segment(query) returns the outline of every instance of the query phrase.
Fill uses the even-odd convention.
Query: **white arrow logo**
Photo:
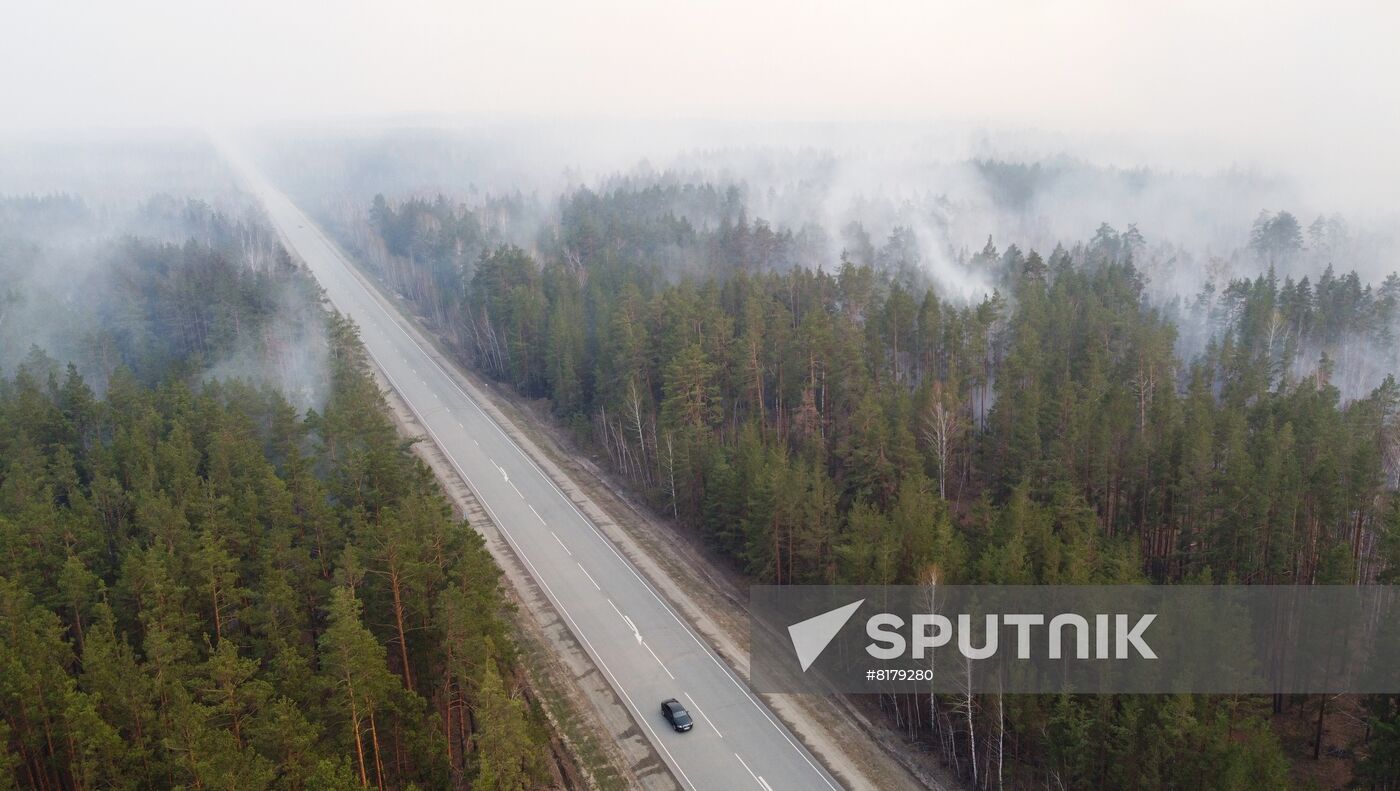
[[[862,599],[799,622],[787,627],[803,673],[811,666],[864,601]]]

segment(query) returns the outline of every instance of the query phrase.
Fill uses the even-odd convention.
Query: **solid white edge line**
[[[773,716],[746,686],[736,677],[735,672],[716,656],[712,647],[700,640],[691,628],[653,588],[649,582],[643,578],[633,566],[623,558],[611,541],[602,535],[598,527],[586,516],[581,511],[553,480],[504,430],[479,404],[458,385],[454,378],[443,369],[437,362],[388,311],[363,282],[358,274],[340,252],[337,247],[326,238],[318,226],[312,223],[311,232],[316,235],[331,254],[333,258],[342,259],[342,266],[346,269],[351,281],[360,289],[374,306],[387,317],[392,325],[445,377],[450,385],[479,412],[519,455],[545,479],[555,491],[595,533],[609,549],[652,595],[672,617],[702,649],[705,654],[716,664],[731,681],[749,700],[755,707],[818,775],[828,787],[835,791],[840,791],[824,769],[818,767],[808,753],[805,747],[796,743],[783,725],[776,721]],[[288,208],[303,218],[306,222],[310,222],[306,215],[288,199],[283,196]],[[467,477],[450,453],[444,453],[463,477]],[[381,364],[381,369],[402,396],[403,392],[388,374]],[[282,194],[268,182],[265,187],[276,195]],[[514,547],[515,543],[502,526],[502,532]],[[619,685],[618,691],[631,702],[625,691]],[[657,743],[669,757],[670,753],[658,740]],[[579,637],[592,649],[586,638],[580,632]],[[611,671],[607,671],[610,678],[616,682],[616,677],[612,675]],[[548,587],[541,578],[540,583],[548,591]],[[655,731],[647,724],[648,730],[655,736]],[[446,448],[434,435],[434,439],[442,447]],[[371,358],[378,364],[378,360],[370,353]],[[677,770],[684,776],[684,772],[676,765]],[[641,713],[637,711],[638,719],[643,719]],[[565,614],[569,621],[573,624],[573,619]],[[563,611],[562,605],[557,605]],[[554,596],[550,593],[551,601]],[[492,510],[487,507],[488,513]],[[365,351],[369,353],[368,346]],[[689,784],[688,777],[685,782]]]

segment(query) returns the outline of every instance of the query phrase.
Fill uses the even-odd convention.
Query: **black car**
[[[664,701],[661,705],[661,714],[671,725],[675,731],[680,732],[690,731],[693,726],[693,721],[687,710],[675,698]]]

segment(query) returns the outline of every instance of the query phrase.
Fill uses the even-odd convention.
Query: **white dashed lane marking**
[[[558,535],[551,530],[551,534],[562,549],[572,558],[572,553],[559,537]]]
[[[709,725],[712,730],[723,739],[723,735],[710,719],[704,713],[687,692],[683,694],[689,702],[692,709],[702,717]]]

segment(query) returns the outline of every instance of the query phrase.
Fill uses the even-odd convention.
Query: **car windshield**
[[[691,722],[691,718],[685,710],[675,706],[672,710],[674,719],[677,724],[688,724]]]

